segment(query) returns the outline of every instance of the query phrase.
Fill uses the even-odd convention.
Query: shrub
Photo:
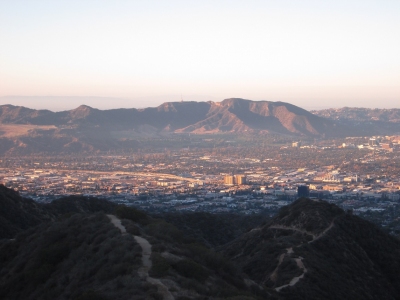
[[[105,297],[92,290],[90,290],[85,292],[76,298],[74,299],[77,300],[105,300],[109,299]]]
[[[125,206],[126,205],[119,205],[115,210],[115,214],[121,219],[127,219],[137,223],[146,224],[148,223],[148,216],[143,212],[134,208]]]
[[[150,271],[150,276],[155,277],[162,277],[167,275],[170,268],[170,265],[167,260],[158,253],[157,252],[153,252],[151,256],[152,263],[152,267]]]
[[[176,242],[181,243],[183,240],[183,233],[177,228],[173,225],[164,221],[158,221],[156,222],[151,224],[147,226],[147,230],[149,234],[157,238],[170,242]]]
[[[209,275],[209,271],[207,270],[199,264],[191,260],[190,260],[185,259],[180,261],[173,265],[174,269],[182,276],[195,279],[200,282],[203,282],[207,279]]]

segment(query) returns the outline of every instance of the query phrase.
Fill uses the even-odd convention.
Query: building
[[[235,180],[234,176],[230,175],[226,175],[224,178],[224,184],[230,185],[234,185],[235,184]]]
[[[309,187],[307,186],[298,186],[297,190],[298,196],[298,198],[308,198],[309,196]]]
[[[386,143],[381,143],[381,147],[384,149],[389,150],[393,148],[393,144],[390,142]]]
[[[299,148],[301,146],[301,142],[293,142],[292,145],[292,147],[297,148]]]
[[[246,184],[247,180],[246,176],[241,174],[242,175],[226,175],[224,178],[224,184],[229,185],[236,185],[234,184],[241,185]]]
[[[371,146],[372,147],[377,146],[379,145],[378,140],[374,138],[370,138],[368,143],[370,147]]]
[[[234,176],[235,178],[235,182],[237,185],[241,185],[246,184],[247,180],[246,176],[244,175],[236,175]]]

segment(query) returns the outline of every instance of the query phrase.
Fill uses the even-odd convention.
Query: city
[[[192,147],[200,143],[192,138],[187,147],[159,152],[136,153],[115,155],[49,157],[32,156],[28,157],[4,157],[0,163],[0,181],[6,186],[19,191],[21,195],[31,198],[39,202],[48,202],[66,195],[80,195],[104,198],[117,203],[135,207],[152,212],[185,211],[202,211],[214,213],[230,213],[251,214],[263,212],[272,216],[282,207],[298,199],[298,186],[307,186],[309,191],[306,195],[313,199],[322,199],[338,205],[346,210],[352,210],[354,214],[363,214],[369,212],[383,212],[398,206],[400,198],[400,175],[398,162],[400,158],[400,139],[397,135],[389,137],[363,137],[329,141],[323,140],[312,142],[308,140],[284,143],[280,140],[277,144],[267,146],[264,140],[253,142],[246,141],[236,142],[229,137],[216,148]],[[383,224],[394,220],[382,220]],[[263,143],[264,147],[260,148],[258,143]]]

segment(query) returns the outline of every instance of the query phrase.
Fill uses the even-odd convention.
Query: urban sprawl
[[[81,195],[105,198],[114,202],[154,212],[179,211],[204,211],[214,213],[230,212],[248,214],[258,213],[263,211],[273,215],[278,210],[301,196],[325,200],[336,204],[356,214],[368,211],[381,211],[398,205],[400,198],[400,175],[399,171],[400,137],[385,137],[361,138],[347,138],[342,141],[304,142],[298,141],[280,145],[266,146],[260,149],[259,145],[244,146],[228,140],[225,146],[217,149],[187,148],[154,152],[138,151],[134,153],[79,156],[53,156],[3,157],[0,161],[0,182],[6,186],[18,190],[20,194],[40,202],[48,202],[66,195]]]

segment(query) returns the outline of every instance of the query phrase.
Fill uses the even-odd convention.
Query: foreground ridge
[[[153,278],[149,276],[149,271],[152,265],[151,256],[152,251],[151,250],[151,245],[148,240],[140,236],[134,235],[136,242],[141,246],[142,250],[142,267],[138,271],[140,277],[148,282],[157,286],[158,290],[163,296],[164,300],[175,300],[175,299],[168,289],[159,279]],[[121,231],[122,235],[128,234],[125,227],[121,224],[121,220],[114,215],[107,215],[113,225]]]
[[[329,230],[331,230],[334,225],[335,218],[331,223],[323,232],[316,236],[312,233],[296,228],[284,226],[275,225],[268,228],[279,229],[287,229],[301,232],[312,236],[314,238],[308,242],[310,244],[321,238],[325,236]],[[279,287],[275,288],[276,291],[280,292],[283,288],[296,285],[300,279],[303,279],[305,275],[308,271],[306,267],[304,266],[303,257],[299,256],[300,257],[294,258],[299,269],[303,270],[303,273],[299,276],[294,277],[289,284],[286,284]],[[292,256],[294,253],[293,247],[291,247],[286,249],[288,251],[279,257],[279,263],[274,272],[271,276],[271,280],[276,281],[276,274],[286,255],[287,256]],[[302,242],[301,244],[294,246],[296,248],[300,247],[304,244]]]

